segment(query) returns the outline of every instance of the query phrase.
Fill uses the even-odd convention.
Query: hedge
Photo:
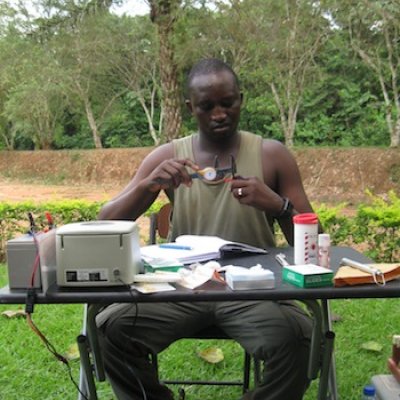
[[[379,197],[369,194],[371,201],[367,204],[360,204],[353,215],[345,215],[344,211],[346,207],[345,202],[335,207],[329,207],[323,204],[314,206],[325,231],[331,235],[333,245],[345,245],[354,246],[378,262],[395,262],[400,260],[400,199],[393,191],[384,197]],[[29,227],[28,211],[33,214],[38,229],[44,229],[47,224],[45,212],[50,212],[58,226],[77,221],[95,220],[103,202],[91,202],[80,200],[65,200],[38,204],[31,202],[22,202],[16,203],[0,202],[0,262],[5,261],[5,248],[7,240],[28,231]],[[145,214],[149,215],[160,208],[162,203],[157,200]]]

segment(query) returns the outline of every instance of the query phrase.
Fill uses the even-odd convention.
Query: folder
[[[338,270],[334,278],[334,286],[339,287],[341,286],[366,284],[375,283],[373,275],[369,273],[362,271],[352,267],[346,266],[341,266]],[[371,266],[378,269],[382,272],[386,282],[400,277],[400,263],[386,264],[382,263],[380,264],[367,264]]]

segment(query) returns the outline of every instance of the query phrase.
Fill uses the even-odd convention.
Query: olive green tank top
[[[214,185],[208,184],[200,179],[194,179],[191,188],[181,185],[174,191],[174,198],[173,211],[170,232],[170,239],[174,241],[177,236],[184,234],[210,235],[218,236],[227,240],[245,243],[263,248],[275,246],[274,236],[264,212],[260,211],[253,207],[242,205],[235,199],[230,191],[230,183],[226,182]],[[263,182],[262,159],[262,138],[249,132],[241,131],[240,148],[236,159],[237,173],[242,176],[256,176]],[[192,142],[195,135],[173,140],[175,158],[188,158],[194,161]]]

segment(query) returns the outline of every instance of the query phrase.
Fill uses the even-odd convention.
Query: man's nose
[[[218,121],[224,120],[225,119],[227,115],[226,111],[224,107],[218,107],[220,106],[213,108],[212,116],[211,116],[213,120]]]

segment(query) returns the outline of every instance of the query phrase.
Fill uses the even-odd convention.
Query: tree
[[[111,111],[114,104],[126,90],[119,82],[115,74],[109,66],[107,59],[114,58],[114,48],[108,44],[108,19],[114,18],[106,13],[102,15],[87,16],[71,30],[63,30],[61,35],[52,39],[56,57],[63,74],[60,78],[68,96],[79,98],[82,105],[91,130],[94,144],[96,148],[102,148],[101,129],[106,117]]]
[[[344,1],[337,4],[345,5],[346,15],[335,14],[347,25],[351,46],[375,76],[379,83],[385,107],[386,122],[390,136],[390,147],[399,147],[400,143],[400,40],[400,29],[399,25],[400,15],[400,0],[388,1],[382,0],[378,1],[364,0],[355,2],[351,0],[350,2]]]
[[[175,52],[172,38],[175,24],[179,14],[180,0],[149,0],[151,21],[156,25],[157,29],[159,43],[158,44],[158,49],[160,68],[161,85],[163,94],[162,111],[164,118],[164,128],[165,136],[168,141],[178,137],[181,132],[182,121],[181,110],[181,99],[179,86],[177,65],[175,61]]]
[[[115,19],[113,26],[110,30],[112,34],[108,36],[110,41],[109,46],[114,46],[115,50],[115,54],[107,60],[113,70],[122,82],[129,90],[132,97],[137,99],[146,117],[149,132],[154,144],[157,145],[163,140],[162,130],[163,124],[163,112],[157,112],[160,108],[162,101],[162,96],[159,78],[159,64],[157,60],[156,47],[156,39],[154,27],[148,19],[144,17],[137,17],[133,18],[125,17],[127,18]]]
[[[293,145],[297,117],[305,89],[309,81],[315,77],[315,55],[326,38],[329,28],[329,24],[322,14],[323,11],[317,2],[310,0],[286,0],[278,2],[271,0],[237,0],[221,1],[215,0],[216,12],[202,10],[202,19],[196,32],[191,25],[190,33],[194,39],[185,48],[191,47],[193,52],[200,52],[204,55],[221,57],[230,63],[239,74],[251,97],[262,96],[269,92],[275,101],[285,142],[289,146]],[[269,104],[263,112],[270,112]],[[213,45],[211,49],[209,45],[212,41]]]
[[[251,42],[253,78],[266,83],[271,91],[279,112],[281,125],[284,135],[286,145],[293,146],[298,113],[307,84],[315,77],[316,70],[315,57],[321,45],[326,39],[328,31],[328,23],[323,17],[319,2],[308,0],[300,0],[296,1],[286,0],[278,3],[262,1],[263,5],[258,0],[248,2],[242,5],[253,10],[249,15],[253,22]]]
[[[4,110],[3,115],[11,128],[12,135],[14,136],[16,132],[20,132],[24,135],[32,140],[36,149],[51,149],[56,130],[60,128],[61,119],[66,105],[66,100],[61,87],[54,78],[56,75],[56,66],[53,60],[39,46],[32,43],[24,43],[24,45],[19,47],[19,50],[23,50],[21,55],[16,57],[13,61],[17,67],[12,71],[18,78],[9,89],[7,100],[4,105]]]

